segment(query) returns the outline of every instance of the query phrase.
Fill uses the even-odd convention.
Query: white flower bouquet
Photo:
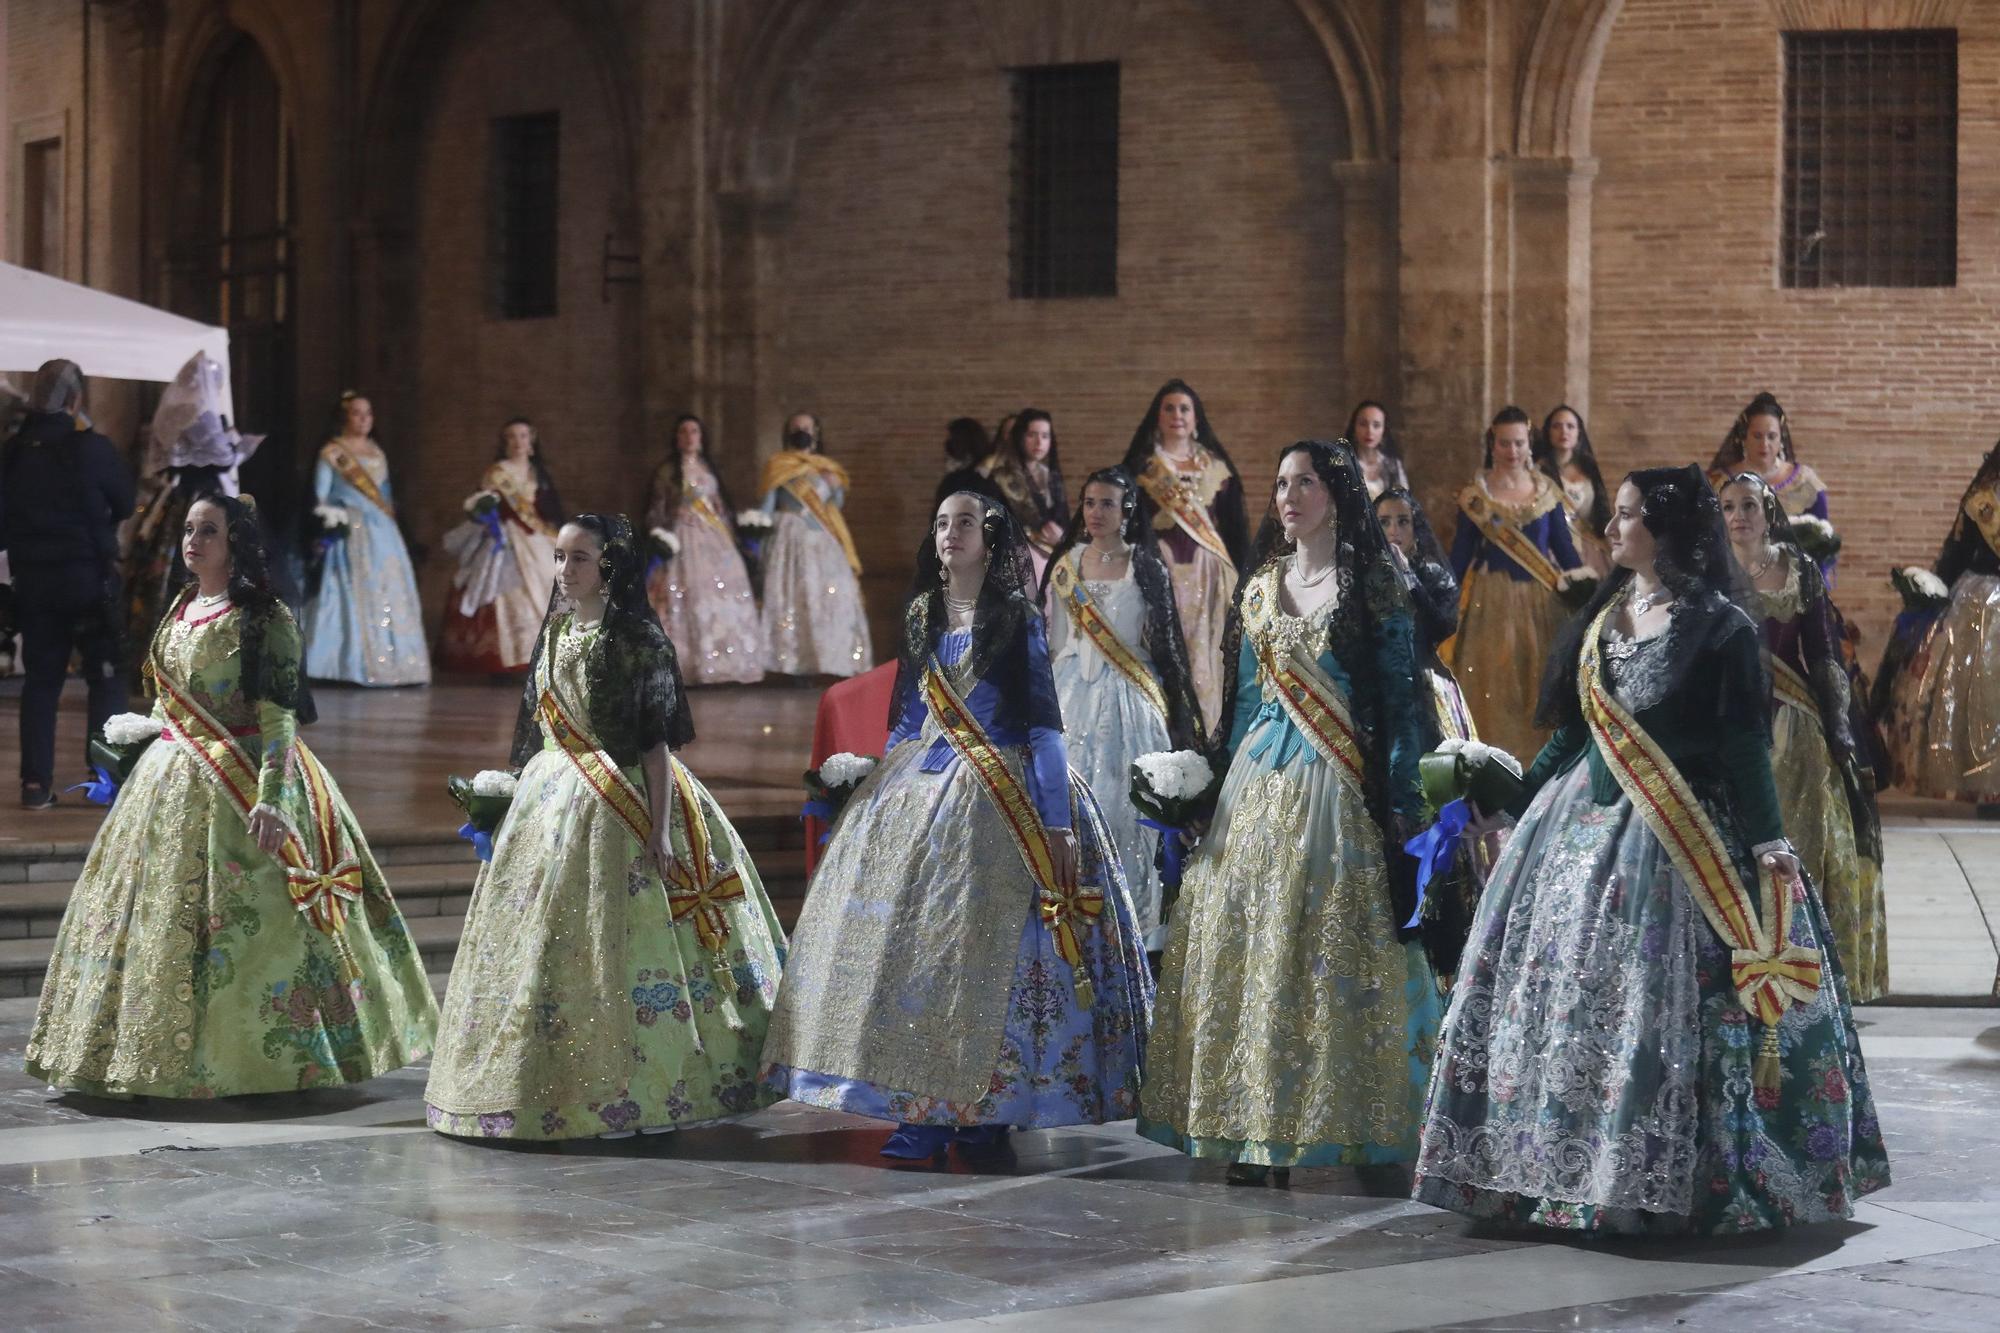
[[[815,817],[830,825],[859,786],[879,765],[879,759],[850,752],[839,752],[825,759],[817,769],[807,770],[802,777],[809,797],[801,812],[802,817]]]
[[[314,516],[321,526],[322,535],[333,537],[345,536],[352,526],[352,515],[345,507],[327,504],[317,504],[314,508]]]
[[[458,833],[472,843],[481,860],[490,862],[492,855],[492,837],[506,817],[517,789],[517,779],[513,773],[499,770],[482,770],[470,780],[456,775],[447,777],[447,790],[452,799],[466,814],[466,822]]]
[[[1949,603],[1950,590],[1932,571],[1919,566],[1908,566],[1891,571],[1890,577],[1892,584],[1901,596],[1904,612],[1936,613]]]
[[[650,529],[649,535],[653,556],[663,560],[670,560],[678,556],[681,546],[679,538],[671,531],[661,526]]]
[[[1842,543],[1841,537],[1828,520],[1810,514],[1791,517],[1785,534],[1806,556],[1817,564],[1825,563],[1839,553]]]
[[[126,712],[108,718],[100,736],[92,739],[88,747],[90,763],[97,775],[97,781],[89,785],[92,799],[105,804],[130,775],[144,751],[163,731],[163,722],[148,715]]]
[[[1513,808],[1523,791],[1523,776],[1520,761],[1508,751],[1484,743],[1451,738],[1419,761],[1419,778],[1424,797],[1433,811],[1441,810],[1453,800],[1469,799],[1489,815]]]
[[[1181,881],[1185,848],[1182,836],[1212,814],[1222,779],[1204,755],[1192,750],[1143,753],[1131,765],[1130,798],[1141,816],[1141,825],[1160,831],[1165,862],[1162,887],[1176,891]]]
[[[1586,567],[1563,571],[1559,576],[1556,591],[1558,598],[1566,605],[1572,608],[1580,608],[1587,604],[1595,594],[1599,584],[1598,576]]]
[[[735,518],[736,527],[747,537],[755,537],[768,534],[773,526],[773,515],[762,509],[750,509],[738,512]]]

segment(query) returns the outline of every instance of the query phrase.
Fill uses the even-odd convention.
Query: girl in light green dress
[[[425,1056],[435,1037],[438,1009],[402,916],[339,788],[296,733],[315,716],[302,676],[299,627],[269,587],[250,500],[209,496],[190,505],[179,549],[192,580],[170,601],[143,668],[161,731],[138,759],[96,837],[56,938],[26,1058],[27,1072],[57,1087],[101,1095],[193,1098],[302,1089],[360,1081],[407,1065]]]
[[[784,936],[740,838],[706,789],[670,752],[694,739],[675,654],[645,599],[642,558],[625,517],[585,514],[563,526],[556,542],[556,591],[526,683],[513,758],[520,771],[514,799],[476,886],[446,998],[443,1027],[426,1094],[431,1127],[462,1137],[551,1140],[665,1131],[747,1114],[776,1099],[754,1081],[783,960]]]

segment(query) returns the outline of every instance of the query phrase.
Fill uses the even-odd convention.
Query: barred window
[[[1115,63],[1090,63],[1014,69],[1010,234],[1010,296],[1023,299],[1116,296],[1117,286],[1118,157],[1119,147],[1119,66]]]
[[[558,169],[560,118],[556,112],[496,117],[491,123],[488,175],[488,284],[491,310],[502,319],[520,319],[553,316],[557,309]]]
[[[1952,286],[1956,283],[1957,35],[1953,29],[1786,32],[1783,228],[1780,280],[1786,288]]]

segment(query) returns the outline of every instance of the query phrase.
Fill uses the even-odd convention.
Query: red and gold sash
[[[1967,496],[1962,506],[1963,515],[1979,532],[1996,556],[2000,556],[2000,488],[1989,486]]]
[[[360,974],[346,946],[343,933],[349,906],[362,900],[363,878],[360,863],[340,821],[324,769],[301,740],[292,743],[312,822],[303,836],[287,819],[284,840],[276,856],[285,870],[287,889],[296,910],[333,940],[347,980]],[[163,672],[154,672],[170,735],[188,747],[202,770],[246,820],[258,801],[258,765],[231,732]]]
[[[767,460],[763,469],[762,489],[767,492],[782,488],[792,495],[813,518],[840,543],[852,571],[858,575],[863,568],[842,513],[823,497],[814,483],[817,477],[824,476],[833,484],[844,489],[848,484],[848,475],[841,465],[821,455],[786,448]]]
[[[1190,486],[1156,453],[1147,462],[1137,479],[1157,506],[1198,544],[1232,567],[1234,563],[1205,505],[1199,500]]]
[[[1558,591],[1561,572],[1520,527],[1502,515],[1482,487],[1476,481],[1462,489],[1457,499],[1461,510],[1477,527],[1481,536],[1495,546],[1551,592]],[[1461,590],[1461,611],[1465,606],[1465,591]],[[1554,507],[1556,502],[1550,502],[1541,512]],[[1472,580],[1468,578],[1465,582],[1468,589]]]
[[[645,849],[650,847],[655,828],[647,795],[627,777],[589,731],[587,725],[559,700],[553,687],[544,684],[537,709],[541,724],[588,784]]]
[[[365,467],[337,442],[327,444],[321,454],[340,476],[383,512],[393,518],[395,511]]]
[[[483,480],[485,488],[495,493],[507,507],[511,515],[522,527],[552,538],[556,533],[541,515],[536,506],[537,491],[532,482],[524,487],[513,472],[502,464],[496,463],[488,471]]]
[[[1075,563],[1079,557],[1073,551],[1058,562],[1051,574],[1051,589],[1079,632],[1092,643],[1114,668],[1132,684],[1164,720],[1170,720],[1167,701],[1160,684],[1135,653],[1118,635],[1087,595]]]
[[[714,854],[705,815],[689,772],[671,755],[666,756],[672,797],[686,831],[687,855],[675,857],[668,867],[664,887],[673,923],[692,922],[698,942],[714,955],[713,968],[719,979],[728,977],[726,947],[731,932],[725,905],[745,899],[746,886],[739,868],[721,863]],[[552,687],[544,685],[537,713],[546,729],[583,778],[638,841],[643,853],[650,851],[655,825],[646,795],[600,745],[577,714],[563,704]],[[737,1026],[729,997],[734,989],[732,982],[722,987],[732,1026]]]
[[[1584,714],[1609,769],[1687,884],[1701,912],[1732,953],[1732,982],[1742,1006],[1768,1028],[1755,1079],[1760,1088],[1776,1089],[1776,1024],[1790,1005],[1812,1001],[1821,986],[1820,951],[1789,942],[1793,902],[1792,886],[1777,887],[1768,867],[1759,864],[1755,900],[1741,876],[1720,831],[1668,757],[1621,704],[1603,680],[1599,641],[1605,625],[1621,603],[1616,599],[1601,611],[1584,638],[1577,683]]]
[[[1295,652],[1278,653],[1273,646],[1269,630],[1271,618],[1277,613],[1278,572],[1269,570],[1243,599],[1243,630],[1252,643],[1261,673],[1270,681],[1288,716],[1314,749],[1358,792],[1364,792],[1365,762],[1363,747],[1340,688],[1313,663],[1301,660]]]
[[[1088,974],[1080,933],[1104,913],[1104,898],[1099,888],[1058,879],[1049,835],[1023,782],[1009,769],[991,739],[934,661],[923,673],[921,688],[931,715],[959,757],[979,781],[1008,830],[1037,888],[1040,916],[1049,929],[1058,954],[1071,968],[1077,1002],[1087,1009],[1094,1005],[1094,989]]]

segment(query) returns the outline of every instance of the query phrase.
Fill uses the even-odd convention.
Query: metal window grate
[[[1116,296],[1117,284],[1119,109],[1119,67],[1115,62],[1014,69],[1010,228],[1010,296],[1023,299]]]
[[[559,112],[496,117],[491,123],[488,181],[488,264],[490,301],[494,314],[507,320],[553,316],[557,310]]]
[[[1953,29],[1786,32],[1784,178],[1781,280],[1786,287],[1930,287],[1956,284],[1957,34]]]

